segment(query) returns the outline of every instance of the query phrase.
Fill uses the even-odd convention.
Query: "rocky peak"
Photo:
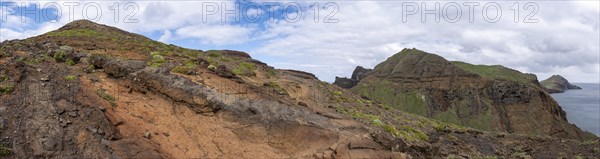
[[[373,74],[379,77],[403,77],[420,78],[435,77],[446,76],[469,75],[473,75],[473,74],[463,70],[454,66],[448,61],[441,56],[429,53],[413,48],[414,49],[404,49],[398,53],[389,58],[385,61],[377,65],[374,69]]]
[[[51,32],[43,35],[54,35],[52,36],[61,35],[84,35],[93,34],[97,36],[100,35],[130,39],[146,40],[151,41],[151,39],[141,35],[133,33],[128,32],[118,28],[105,25],[93,22],[85,19],[76,20],[69,23],[65,25],[57,30]]]
[[[351,88],[357,84],[360,80],[364,78],[371,72],[372,72],[372,69],[367,69],[361,66],[357,66],[353,72],[351,76],[351,78],[343,77],[336,77],[334,84],[339,86],[343,88]]]
[[[571,89],[581,89],[581,87],[574,85],[570,84],[568,80],[563,77],[559,75],[553,75],[547,79],[542,81],[541,82],[542,85],[548,93],[562,93],[566,90]]]
[[[85,19],[80,19],[82,20],[76,20],[69,23],[68,23],[59,29],[64,30],[69,29],[86,28],[90,29],[93,28],[108,28],[109,26],[102,25]]]
[[[357,66],[353,72],[352,77],[351,75],[351,79],[358,81],[359,81],[368,75],[372,70],[373,69],[368,69],[364,68],[361,66]]]

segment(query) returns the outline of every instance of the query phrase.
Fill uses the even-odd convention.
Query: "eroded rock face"
[[[568,80],[563,77],[559,75],[553,75],[547,79],[540,82],[540,83],[545,89],[548,93],[562,93],[567,90],[570,89],[581,89],[581,87],[574,85],[568,82]]]
[[[284,73],[294,76],[306,79],[318,79],[314,74],[302,71],[294,70],[282,70]]]
[[[340,86],[340,87],[348,89],[353,87],[357,84],[357,80],[356,82],[355,80],[344,77],[335,77],[335,80],[333,84],[336,85]]]
[[[490,131],[501,131],[524,134],[542,134],[568,138],[581,139],[583,131],[567,122],[564,110],[535,82],[523,82],[499,79],[491,79],[470,71],[465,70],[439,56],[414,49],[406,49],[390,58],[384,62],[376,66],[372,73],[357,84],[352,90],[374,100],[393,105],[402,110],[448,122]]]
[[[0,106],[3,110],[0,115],[5,123],[2,129],[3,143],[11,143],[14,157],[21,158],[33,157],[42,158],[106,158],[111,157],[111,151],[107,146],[108,141],[118,139],[119,135],[112,124],[106,119],[103,112],[94,105],[99,100],[90,96],[73,96],[73,94],[84,94],[81,84],[76,81],[64,81],[64,76],[69,74],[70,70],[59,67],[31,68],[21,65],[14,70],[21,70],[23,75],[11,96],[1,96]],[[40,80],[40,77],[48,77],[47,81]]]

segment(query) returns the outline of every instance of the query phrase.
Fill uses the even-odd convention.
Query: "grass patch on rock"
[[[67,30],[57,31],[47,33],[46,35],[52,37],[97,37],[101,36],[101,34],[94,30],[88,29],[71,29]]]
[[[110,106],[116,107],[116,99],[112,96],[108,94],[107,94],[105,89],[98,89],[97,91],[96,89],[96,94],[103,99],[107,101],[112,105]]]
[[[233,73],[233,74],[241,76],[242,75],[247,76],[251,76],[255,75],[254,72],[256,70],[256,66],[254,64],[246,62],[242,62],[234,69],[230,71]]]
[[[193,69],[197,66],[195,62],[191,61],[186,61],[184,65],[180,66],[177,66],[171,69],[172,72],[174,72],[182,74],[189,75],[194,74],[194,73]]]
[[[73,81],[78,79],[76,76],[72,75],[67,75],[69,76],[65,76],[64,79],[68,81]]]
[[[512,81],[523,83],[530,83],[532,81],[537,79],[535,75],[522,73],[518,71],[499,65],[475,65],[463,62],[455,61],[452,64],[462,69],[479,75],[485,78],[492,79],[496,79]]]
[[[0,94],[7,94],[13,91],[15,86],[14,84],[10,83],[0,83]]]
[[[7,156],[12,154],[12,150],[9,148],[3,145],[0,145],[0,156]]]
[[[399,90],[394,89],[393,83],[383,80],[376,83],[362,83],[352,88],[361,95],[388,105],[399,110],[410,113],[418,115],[426,115],[427,109],[425,103],[421,94],[417,91],[413,91],[407,92]]]
[[[263,85],[272,89],[273,89],[273,92],[274,90],[276,94],[284,95],[288,95],[287,91],[282,87],[276,83],[271,81],[264,83]]]
[[[8,75],[2,74],[0,76],[0,82],[8,81],[10,78]]]

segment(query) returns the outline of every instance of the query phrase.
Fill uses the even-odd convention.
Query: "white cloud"
[[[265,35],[284,35],[270,40],[262,47],[252,51],[257,54],[262,54],[275,57],[288,63],[295,63],[300,65],[274,65],[280,67],[300,69],[314,73],[322,79],[332,81],[334,76],[349,76],[357,63],[367,67],[372,67],[403,48],[417,48],[440,55],[450,60],[459,60],[479,64],[499,64],[544,76],[559,73],[576,82],[599,82],[600,71],[586,68],[598,66],[599,43],[598,20],[598,9],[590,9],[578,10],[581,5],[570,2],[538,2],[539,11],[534,18],[539,19],[539,23],[523,23],[522,19],[529,12],[523,11],[518,23],[513,22],[510,7],[513,3],[500,3],[503,8],[503,17],[498,23],[488,23],[481,18],[481,8],[486,2],[480,2],[479,10],[476,10],[474,23],[468,23],[467,12],[463,7],[463,19],[455,24],[442,21],[438,23],[430,21],[421,24],[419,15],[410,18],[408,23],[403,23],[401,17],[401,2],[387,2],[362,1],[358,2],[338,2],[340,11],[336,16],[341,22],[334,24],[313,23],[309,21],[302,24],[272,23]],[[306,67],[305,64],[320,64],[324,67]],[[570,70],[579,70],[569,73]],[[584,73],[580,70],[588,70]]]
[[[178,37],[183,38],[197,39],[206,44],[214,44],[218,45],[233,44],[237,44],[245,42],[249,40],[249,37],[252,30],[251,28],[241,27],[242,26],[224,25],[205,26],[200,25],[196,26],[188,26],[177,29],[176,34]]]
[[[158,41],[165,43],[169,43],[169,41],[170,41],[172,37],[172,33],[168,30],[165,30],[163,34],[159,39]]]

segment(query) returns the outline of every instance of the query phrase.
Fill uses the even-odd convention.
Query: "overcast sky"
[[[563,75],[572,82],[598,83],[600,79],[600,34],[599,30],[600,6],[599,1],[534,1],[529,3],[517,1],[487,1],[479,2],[449,1],[437,2],[405,1],[315,1],[270,3],[263,1],[177,1],[173,2],[159,1],[82,1],[77,3],[40,1],[36,7],[31,0],[25,3],[2,0],[1,13],[0,40],[21,39],[41,34],[56,29],[72,20],[85,18],[132,32],[138,33],[163,42],[196,49],[232,49],[246,51],[256,58],[278,68],[302,70],[316,74],[321,80],[332,82],[335,76],[349,76],[357,65],[371,68],[404,48],[415,48],[440,55],[449,60],[457,60],[477,64],[495,65],[499,64],[524,72],[536,74],[540,80],[555,74]],[[241,17],[236,21],[235,16]],[[101,9],[100,13],[95,8]]]

